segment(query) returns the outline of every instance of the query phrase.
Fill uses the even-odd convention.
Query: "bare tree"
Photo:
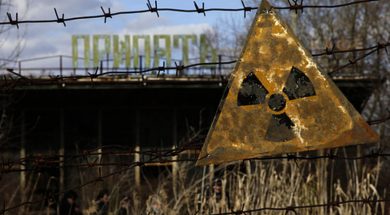
[[[5,53],[3,52],[1,56],[0,57],[0,68],[4,67],[8,64],[15,62],[15,61],[19,56],[22,49],[22,46],[21,39],[24,35],[26,31],[24,30],[17,30],[16,38],[15,38],[14,34],[12,34],[14,38],[11,39],[15,39],[12,41],[16,41],[18,42],[13,42],[13,44],[9,44],[10,42],[11,33],[13,33],[15,33],[10,31],[15,28],[13,27],[15,26],[7,25],[1,25],[0,28],[0,48],[5,47],[3,46],[8,45],[12,47],[12,48],[9,52]],[[5,14],[9,12],[13,7],[13,5],[12,1],[8,0],[0,0],[0,14]],[[6,21],[6,16],[3,17],[4,21]]]
[[[17,62],[16,61],[20,54],[22,49],[22,44],[21,40],[26,32],[25,30],[17,31],[16,38],[10,35],[14,35],[12,31],[14,26],[4,25],[0,25],[0,49],[4,50],[0,55],[0,77],[1,81],[0,86],[0,138],[0,147],[5,143],[12,126],[12,121],[8,112],[8,108],[11,103],[12,98],[10,95],[10,91],[13,87],[14,83],[12,81],[8,81],[14,71],[6,68],[13,68]],[[8,12],[14,7],[12,1],[8,0],[0,0],[0,14],[5,14]],[[5,15],[3,19],[6,19]],[[11,50],[9,51],[4,51],[5,50]]]

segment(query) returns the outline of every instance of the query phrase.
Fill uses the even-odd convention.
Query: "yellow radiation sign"
[[[379,138],[344,96],[330,78],[326,74],[321,72],[309,53],[295,37],[289,27],[280,20],[267,1],[263,1],[253,23],[243,50],[229,81],[226,91],[199,157],[197,165],[215,164],[283,153],[288,153],[337,147],[356,144],[371,143],[377,142]]]

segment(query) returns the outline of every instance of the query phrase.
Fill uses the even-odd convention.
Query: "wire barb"
[[[94,78],[95,79],[99,77],[98,73],[99,69],[99,67],[96,67],[95,72],[94,73],[90,73],[88,72],[89,77],[90,76],[91,81],[92,83]]]
[[[245,1],[241,0],[241,3],[243,7],[242,9],[244,12],[244,18],[246,18],[247,12],[251,12],[254,8],[250,7],[247,7],[244,2]]]
[[[66,27],[65,19],[64,16],[64,12],[61,17],[62,18],[60,18],[56,9],[57,8],[54,8],[55,16],[56,14],[57,23],[61,23],[65,26],[63,27]]]
[[[155,3],[155,6],[153,7],[150,2],[150,0],[147,0],[147,3],[146,4],[150,12],[153,13],[155,12],[157,15],[158,18],[159,16],[157,1],[153,2]]]
[[[333,42],[332,47],[330,50],[327,46],[325,50],[326,55],[332,55],[336,54],[334,53],[336,45],[335,45]]]
[[[195,1],[193,2],[195,7],[195,8],[198,14],[199,13],[203,13],[204,16],[206,16],[205,7],[204,1],[202,4],[202,7],[199,7],[197,3]]]
[[[176,67],[175,70],[176,68],[176,76],[180,75],[178,76],[180,76],[185,68],[186,67],[182,64],[178,64],[177,62],[174,62]]]
[[[9,21],[9,24],[13,25],[17,25],[16,26],[18,30],[19,28],[18,13],[15,14],[15,20],[12,19],[12,17],[11,13],[7,12],[7,16]]]
[[[296,215],[298,215],[298,213],[294,207],[295,206],[288,206],[290,207],[286,207],[285,214],[286,215],[290,214],[290,212]]]
[[[377,45],[378,49],[377,52],[378,50],[378,54],[380,50],[383,49],[384,49],[387,55],[388,55],[387,45],[388,47],[389,45],[389,43],[385,44],[387,43],[379,43],[379,41]]]
[[[112,20],[112,16],[110,8],[108,8],[108,12],[107,13],[101,5],[100,9],[101,8],[104,18],[104,23],[106,23],[107,19],[107,18],[111,18]]]
[[[158,73],[157,72],[157,77],[161,76],[160,75],[160,72],[163,72],[164,74],[165,70],[165,66],[166,64],[164,60],[163,65],[164,66],[161,66],[157,67]]]
[[[298,0],[291,0],[293,3],[290,2],[290,0],[288,0],[288,3],[290,7],[290,10],[294,10],[297,15],[299,9],[303,14],[303,8],[304,8],[303,4],[303,0],[300,1],[300,3],[298,3]]]

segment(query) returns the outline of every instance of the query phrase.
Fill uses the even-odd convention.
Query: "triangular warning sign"
[[[286,24],[283,23],[271,8],[268,2],[263,0],[250,31],[244,48],[229,81],[225,94],[201,152],[197,165],[214,164],[251,158],[261,156],[329,148],[357,144],[378,142],[379,137],[369,126],[361,116],[347,100],[328,76],[320,71],[308,52],[303,47]]]

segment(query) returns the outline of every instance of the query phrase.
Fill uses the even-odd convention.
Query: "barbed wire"
[[[179,148],[181,150],[163,149],[157,149],[145,151],[128,150],[118,151],[111,151],[95,152],[102,149],[104,147],[98,147],[91,150],[87,150],[80,154],[75,154],[67,156],[63,155],[32,155],[13,161],[3,159],[0,163],[0,175],[15,172],[27,172],[36,171],[38,172],[46,168],[55,168],[59,169],[63,168],[84,167],[88,168],[108,166],[128,166],[133,164],[133,161],[123,162],[101,162],[103,156],[115,157],[126,156],[133,156],[136,154],[149,157],[155,157],[159,158],[151,162],[147,161],[147,163],[168,163],[191,162],[198,161],[194,158],[171,159],[175,156],[180,156],[182,152],[193,150],[200,150],[201,144],[195,146],[197,147],[192,146],[191,149],[184,146]],[[341,156],[333,153],[329,153],[324,155],[300,155],[292,153],[286,155],[261,157],[246,159],[243,161],[267,161],[274,160],[303,161],[307,161],[323,159],[336,160],[359,160],[383,158],[387,160],[388,157],[390,157],[390,153],[384,153],[384,149],[374,149],[369,153],[359,156]],[[78,159],[83,163],[75,164],[67,164]],[[19,168],[22,166],[30,168]],[[94,159],[91,162],[90,159]]]
[[[376,53],[379,53],[380,49],[381,51],[383,48],[388,55],[387,47],[390,46],[390,43],[388,42],[389,43],[379,44],[375,47],[371,49],[372,50],[360,56],[355,58],[356,59],[350,59],[348,60],[349,62],[343,65],[328,73],[329,74],[335,73],[338,72],[343,69],[352,65],[355,65],[357,62],[362,60]]]
[[[357,199],[338,201],[336,201],[325,203],[306,205],[291,206],[283,207],[267,207],[245,210],[232,210],[231,212],[219,213],[213,213],[210,215],[231,215],[246,214],[250,214],[255,212],[272,211],[285,211],[285,214],[292,213],[297,215],[299,214],[296,210],[303,209],[323,208],[326,207],[326,208],[333,207],[339,207],[340,205],[351,204],[361,203],[366,205],[373,209],[377,203],[390,202],[390,199],[376,199],[373,197],[367,197],[369,198]]]
[[[389,46],[390,46],[390,42],[384,43],[379,43],[378,41],[377,45],[375,45],[367,47],[360,48],[344,49],[343,50],[337,49],[335,44],[333,44],[331,48],[327,47],[322,52],[318,53],[312,53],[313,58],[314,57],[318,57],[328,55],[342,54],[349,53],[356,53],[366,51],[374,50],[379,51],[377,50],[385,49],[386,53],[388,53],[386,48]]]
[[[183,144],[182,146],[174,149],[167,150],[163,152],[159,152],[148,160],[146,161],[137,161],[131,162],[125,167],[110,173],[103,175],[102,174],[100,170],[99,173],[99,177],[93,179],[85,182],[78,185],[65,190],[61,192],[56,193],[54,194],[59,196],[64,194],[69,191],[73,190],[77,190],[82,188],[88,185],[97,183],[98,182],[104,181],[104,179],[117,175],[121,174],[126,171],[133,167],[139,167],[147,165],[149,163],[154,163],[158,162],[160,158],[165,157],[170,157],[175,156],[181,152],[185,150],[185,148],[190,146],[192,144]],[[2,210],[0,210],[0,214],[5,214],[6,212],[14,210],[23,206],[28,205],[38,204],[43,202],[47,199],[46,198],[42,198],[34,201],[26,201],[16,205],[8,207],[4,206]]]
[[[15,17],[13,17],[11,13],[7,12],[8,21],[0,22],[0,25],[11,25],[16,26],[19,30],[19,24],[32,24],[57,23],[61,24],[66,28],[66,22],[80,20],[101,19],[103,18],[105,24],[108,18],[111,19],[116,16],[134,14],[151,13],[155,13],[160,18],[160,12],[168,12],[191,13],[195,13],[202,14],[206,17],[206,12],[242,12],[245,18],[247,13],[258,9],[258,7],[254,7],[246,6],[243,0],[241,0],[242,7],[238,8],[205,8],[204,1],[200,7],[194,0],[194,9],[165,8],[160,8],[155,0],[154,5],[148,0],[147,0],[146,5],[148,9],[140,10],[130,10],[114,12],[111,12],[111,8],[105,9],[101,6],[101,13],[95,15],[81,16],[65,17],[65,14],[63,12],[60,16],[55,7],[54,12],[55,18],[53,19],[20,20],[19,21],[18,12],[15,13]],[[344,7],[352,5],[380,1],[378,0],[367,0],[353,1],[346,3],[342,4],[326,5],[304,5],[302,0],[301,0],[299,4],[297,0],[288,1],[289,6],[281,7],[276,6],[272,6],[271,9],[286,10],[292,10],[296,12],[301,11],[306,8],[323,8],[327,9]]]
[[[92,163],[69,165],[63,167],[85,167],[90,168],[114,165],[115,166],[124,166],[124,167],[103,176],[100,170],[98,177],[60,192],[56,193],[56,195],[61,195],[71,190],[75,190],[80,189],[88,185],[103,181],[107,178],[120,174],[134,167],[141,167],[150,164],[157,163],[190,162],[196,161],[196,159],[173,159],[171,158],[178,155],[182,152],[185,151],[189,144],[184,144],[183,146],[178,148],[155,152],[155,154],[151,156],[149,160],[145,161],[138,161],[115,163],[98,163],[96,162]],[[284,159],[297,161],[298,160],[307,160],[326,159],[324,158],[332,159],[357,160],[369,158],[390,157],[390,154],[385,154],[381,148],[377,150],[374,150],[369,154],[357,157],[344,157],[331,154],[319,156],[305,156],[291,155],[275,157],[269,157],[249,159],[247,160],[269,160],[277,159],[279,160]],[[349,200],[341,202],[334,202],[326,204],[299,206],[294,206],[279,208],[261,208],[244,211],[243,210],[216,214],[242,214],[259,211],[270,210],[287,210],[291,211],[297,209],[331,206],[336,206],[341,204],[354,203],[365,203],[370,202],[372,203],[384,201],[383,199],[379,201],[370,199],[363,199],[361,200]],[[0,214],[4,214],[8,212],[24,206],[38,204],[46,200],[46,198],[42,198],[34,201],[27,201],[8,207],[4,206],[3,210],[0,210]],[[1,165],[0,173],[4,173],[8,171],[3,169],[4,165]],[[31,171],[38,171],[36,168],[32,168]],[[165,157],[169,157],[172,159],[162,159]],[[49,165],[45,167],[53,167],[53,165]],[[25,171],[30,171],[21,169],[20,172]],[[79,156],[86,156],[84,154]],[[44,168],[45,166],[40,167]]]
[[[224,65],[229,65],[237,63],[237,60],[231,60],[229,61],[210,62],[204,63],[197,63],[185,65],[180,63],[174,62],[175,66],[166,66],[164,61],[162,66],[149,68],[141,70],[136,68],[130,69],[121,69],[123,68],[112,69],[109,71],[103,72],[103,68],[97,66],[94,73],[89,73],[89,72],[85,75],[77,75],[73,74],[69,76],[59,75],[51,75],[49,79],[57,81],[62,81],[65,79],[83,79],[88,78],[92,80],[103,76],[118,75],[128,75],[152,73],[155,72],[157,77],[164,74],[168,71],[176,71],[176,74],[179,74],[185,70],[201,67],[220,67]],[[332,74],[340,71],[370,56],[383,50],[388,54],[387,47],[390,47],[390,42],[386,43],[379,43],[376,45],[362,48],[342,49],[344,50],[337,49],[333,45],[331,49],[325,48],[323,52],[312,54],[313,57],[327,56],[332,55],[350,53],[357,53],[366,51],[370,51],[354,59],[349,59],[347,63],[327,73]],[[21,79],[26,80],[32,79],[16,72],[14,68],[6,68],[6,71],[15,76]],[[143,75],[141,79],[144,79]],[[71,69],[76,69],[74,68],[68,68]]]
[[[74,154],[69,156],[61,155],[39,156],[34,155],[25,157],[15,161],[4,161],[0,162],[0,178],[2,174],[21,171],[27,172],[36,171],[46,168],[68,168],[77,167],[88,168],[108,166],[123,167],[103,176],[100,171],[98,177],[55,194],[61,195],[71,190],[80,189],[84,187],[104,180],[108,178],[125,172],[134,167],[139,167],[155,163],[168,163],[195,162],[197,159],[172,159],[181,153],[190,150],[199,150],[198,146],[192,144],[188,145],[186,144],[173,149],[141,151],[137,151],[132,148],[128,148],[123,151],[111,151],[95,152],[99,149],[109,148],[111,147],[103,147],[87,150],[80,154]],[[111,7],[107,10],[102,7],[101,8],[103,14],[90,16],[82,16],[66,18],[64,14],[60,15],[54,7],[56,19],[42,20],[18,20],[18,14],[17,12],[14,20],[9,12],[7,15],[9,22],[0,22],[0,25],[14,25],[19,29],[19,24],[30,23],[58,23],[63,24],[66,28],[66,22],[84,19],[89,19],[104,18],[104,23],[106,23],[108,18],[120,15],[142,13],[155,13],[159,17],[159,12],[165,11],[191,13],[198,13],[206,16],[206,12],[217,11],[243,11],[246,18],[246,13],[258,8],[256,7],[247,7],[242,0],[243,8],[206,8],[203,2],[201,7],[194,1],[195,9],[191,10],[168,8],[159,8],[156,0],[153,5],[148,0],[147,3],[148,10],[111,12]],[[213,66],[228,65],[236,63],[234,59],[233,61],[227,61],[203,63],[184,65],[175,63],[175,66],[165,66],[165,62],[162,66],[142,70],[126,71],[109,71],[99,73],[99,68],[96,68],[95,73],[88,73],[88,75],[75,75],[67,77],[63,76],[52,76],[51,80],[62,80],[68,78],[74,79],[89,78],[92,80],[103,76],[112,75],[141,74],[153,72],[157,72],[157,77],[169,70],[174,70],[178,72],[188,69],[201,66]],[[249,214],[254,212],[271,211],[284,211],[287,213],[291,212],[297,214],[297,210],[324,207],[335,207],[346,204],[362,203],[367,205],[372,208],[375,204],[383,202],[389,202],[390,200],[386,199],[376,199],[372,197],[362,199],[355,199],[317,204],[280,207],[267,207],[244,210],[239,210],[223,213],[216,213],[213,215],[236,214]],[[365,155],[359,156],[342,156],[335,154],[329,154],[317,156],[290,154],[279,156],[255,158],[247,160],[289,160],[289,161],[326,159],[335,160],[356,160],[385,158],[390,157],[390,154],[384,153],[382,149],[377,149]],[[334,46],[330,49],[326,48],[324,52],[313,54],[313,57],[346,53],[359,52],[367,52],[362,55],[328,73],[334,73],[354,64],[383,49],[387,50],[389,43],[379,44],[375,46],[344,50],[336,50]],[[356,1],[343,4],[333,5],[303,5],[303,1],[292,0],[287,7],[273,7],[273,9],[285,9],[292,10],[296,12],[301,11],[305,8],[337,8],[357,4],[378,1],[379,0],[372,0]],[[150,158],[145,161],[115,162],[101,162],[101,159],[94,159],[91,163],[89,159],[94,156],[103,156],[107,155],[116,156],[130,156],[135,154],[144,155]],[[8,212],[24,206],[38,204],[46,201],[46,197],[32,201],[27,201],[8,207],[4,204],[3,209],[0,209],[0,214],[4,214]],[[390,115],[384,118],[368,121],[371,125],[382,123],[390,120]],[[29,80],[29,78],[17,73],[12,70],[6,70],[11,74],[18,77],[23,80]],[[72,164],[65,164],[70,160],[80,159],[86,163]],[[29,163],[30,168],[14,169],[15,165],[26,167]],[[62,160],[54,158],[64,158]]]
[[[311,55],[314,57],[319,57],[329,55],[341,54],[350,53],[356,53],[364,51],[367,51],[385,46],[389,46],[389,42],[382,43],[378,42],[374,45],[367,47],[358,48],[342,49],[338,49],[334,43],[331,46],[331,48],[327,47],[325,49],[321,50],[316,50],[320,52],[315,54],[315,50],[311,51]],[[77,57],[75,58],[71,55],[62,55],[59,54],[55,55],[51,55],[41,56],[29,58],[18,59],[16,60],[12,59],[0,58],[0,61],[2,61],[10,63],[29,62],[45,60],[56,58],[61,58],[61,57],[70,59],[85,60],[85,58],[83,57]],[[235,59],[238,57],[233,55],[228,55],[220,54],[217,56],[226,57],[230,59]],[[198,60],[201,58],[199,57],[195,57],[193,58],[189,58],[189,60]],[[115,59],[110,58],[108,59],[103,59],[105,60],[112,61]],[[171,59],[174,61],[181,61],[178,59]],[[134,59],[132,56],[130,59]],[[93,61],[91,58],[89,61]]]

